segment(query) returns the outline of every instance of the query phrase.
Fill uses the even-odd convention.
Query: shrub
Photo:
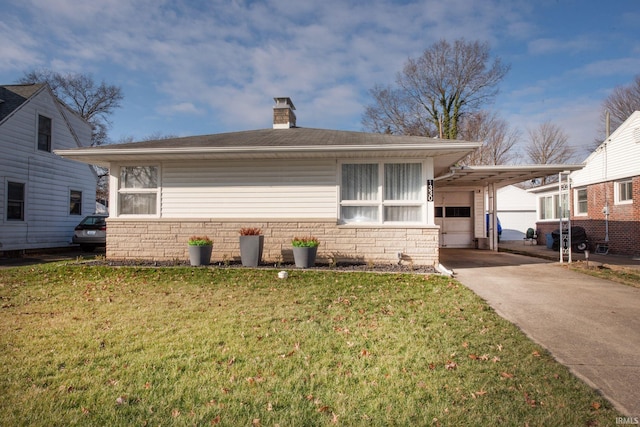
[[[319,241],[316,237],[312,236],[308,236],[304,237],[294,237],[291,243],[295,247],[315,247],[319,246],[320,242]]]
[[[256,227],[244,227],[239,230],[240,235],[244,236],[255,235],[260,235],[262,234],[262,230],[260,228]]]
[[[209,246],[213,244],[213,241],[207,236],[191,236],[188,242],[189,246]]]

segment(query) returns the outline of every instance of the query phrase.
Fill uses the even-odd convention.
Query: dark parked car
[[[106,215],[91,215],[86,217],[85,217],[75,229],[72,242],[79,245],[83,251],[90,252],[94,250],[98,246],[106,246]]]

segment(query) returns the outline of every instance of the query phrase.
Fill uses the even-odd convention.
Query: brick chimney
[[[273,129],[286,129],[296,127],[296,116],[294,112],[295,107],[289,97],[278,97],[273,100],[277,103],[273,108]]]

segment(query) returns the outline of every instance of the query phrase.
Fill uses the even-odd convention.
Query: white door
[[[473,222],[473,207],[474,193],[471,191],[461,191],[459,192],[444,192],[436,196],[435,219],[436,224],[440,226],[440,247],[447,248],[475,248]]]

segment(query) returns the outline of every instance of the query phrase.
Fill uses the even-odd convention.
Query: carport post
[[[488,185],[489,201],[489,206],[488,206],[490,222],[489,239],[489,248],[494,251],[498,251],[498,244],[497,221],[496,209],[497,191],[495,186],[492,182]]]

